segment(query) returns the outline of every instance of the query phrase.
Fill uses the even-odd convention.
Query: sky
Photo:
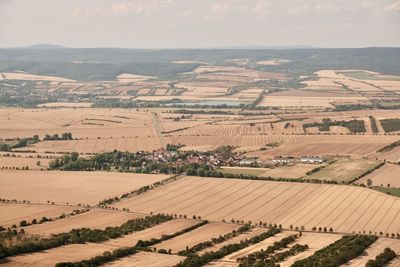
[[[400,47],[400,0],[0,0],[0,47],[16,47],[37,44],[55,44],[70,47],[112,47],[135,48],[195,48],[249,46],[291,46],[304,45],[318,47],[355,47],[388,46]]]

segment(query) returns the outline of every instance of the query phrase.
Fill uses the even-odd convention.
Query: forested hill
[[[155,50],[107,48],[70,48],[46,46],[32,46],[34,47],[0,49],[0,71],[10,71],[19,70],[35,74],[50,75],[56,75],[79,80],[95,80],[114,79],[119,73],[126,72],[163,77],[169,77],[174,76],[178,73],[192,70],[198,63],[175,64],[171,62],[178,61],[196,61],[222,65],[232,64],[228,59],[249,58],[247,67],[298,74],[308,74],[321,69],[364,69],[389,74],[400,75],[400,48],[361,48],[331,49],[310,48],[304,49],[177,49]],[[270,59],[281,59],[290,60],[290,62],[277,66],[260,66],[256,62]]]

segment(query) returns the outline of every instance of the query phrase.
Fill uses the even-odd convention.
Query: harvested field
[[[388,163],[371,173],[365,176],[358,181],[366,185],[368,179],[371,179],[373,187],[374,186],[378,186],[382,185],[386,187],[389,183],[391,187],[395,187],[400,188],[400,177],[399,175],[400,171],[400,167],[399,165],[391,164]]]
[[[306,175],[307,172],[317,167],[317,166],[310,164],[302,164],[301,163],[291,166],[277,166],[273,168],[257,168],[235,167],[222,167],[221,169],[223,173],[228,173],[239,174],[259,176],[263,177],[286,178],[300,178]],[[250,152],[249,155],[253,155]]]
[[[173,266],[183,260],[185,257],[180,256],[176,255],[172,255],[156,253],[146,252],[140,252],[129,257],[125,257],[121,259],[105,265],[103,266],[110,267],[140,267],[145,266],[158,267]]]
[[[67,203],[72,204],[96,204],[101,200],[132,191],[146,185],[152,184],[168,177],[164,175],[153,175],[109,172],[74,172],[52,171],[22,171],[18,172],[8,171],[1,171],[0,188],[2,188],[1,197],[7,199],[28,200],[32,202],[46,203],[48,201],[53,201],[57,204],[63,204]]]
[[[284,232],[279,233],[276,235],[268,238],[260,242],[228,255],[221,259],[215,262],[210,263],[208,266],[220,266],[218,267],[227,266],[232,266],[233,263],[236,267],[237,266],[236,259],[242,257],[244,257],[252,253],[266,248],[271,245],[275,242],[278,241],[295,233],[296,232],[292,232],[286,231]],[[224,265],[227,264],[229,265]]]
[[[220,221],[224,219],[229,222],[231,219],[258,222],[264,222],[282,224],[286,229],[291,225],[300,227],[304,226],[308,231],[313,227],[331,227],[336,231],[349,233],[363,231],[390,233],[400,233],[400,199],[395,197],[383,194],[366,188],[351,186],[277,182],[216,178],[187,177],[142,195],[134,197],[116,204],[120,208],[128,208],[132,211],[149,213],[153,212],[185,214],[189,217],[196,215],[206,219]]]
[[[30,226],[25,228],[25,231],[30,234],[47,235],[68,232],[73,229],[83,228],[100,229],[104,229],[110,226],[118,226],[124,223],[129,220],[144,216],[138,214],[123,212],[108,210],[97,209],[91,211],[76,215],[60,220],[52,222]]]
[[[329,165],[321,170],[307,177],[307,178],[311,179],[324,180],[331,180],[340,182],[342,181],[346,182],[351,181],[375,167],[380,164],[380,162],[372,160],[359,159],[347,158],[343,158]]]
[[[4,80],[20,80],[39,81],[44,81],[63,82],[74,82],[74,80],[53,76],[48,76],[36,75],[23,72],[2,72],[4,73],[0,73],[0,76],[2,76]]]
[[[40,220],[42,217],[53,218],[60,216],[64,213],[67,214],[78,208],[74,207],[53,205],[47,205],[25,204],[0,204],[0,226],[6,227],[10,227],[14,224],[18,225],[23,220],[30,222],[34,219]]]
[[[16,149],[14,151],[33,150],[39,153],[48,152],[69,152],[90,153],[94,153],[111,152],[115,150],[132,152],[143,151],[151,151],[159,149],[163,146],[159,138],[155,137],[130,138],[125,138],[96,139],[67,140],[61,141],[48,141],[40,142],[34,145],[27,148]]]
[[[269,169],[265,168],[257,168],[235,167],[222,167],[217,170],[223,173],[227,173],[232,174],[239,175],[241,174],[251,176],[259,176],[263,174],[263,173]]]
[[[400,162],[400,147],[396,147],[388,151],[380,153],[376,153],[372,155],[371,154],[371,158],[377,158],[381,160],[385,160],[392,163],[396,163]]]
[[[341,96],[340,94],[335,96],[300,96],[284,96],[276,95],[278,96],[270,95],[266,95],[258,106],[263,107],[268,107],[291,108],[328,108],[333,107],[332,103],[356,103],[367,100],[366,98],[355,95],[356,96],[347,96],[345,95]]]
[[[128,83],[144,81],[155,78],[156,77],[150,76],[148,76],[133,74],[124,73],[119,75],[118,74],[117,78],[120,83]]]
[[[1,264],[6,267],[18,267],[22,266],[43,267],[54,267],[56,263],[61,262],[72,262],[79,261],[103,254],[103,252],[107,251],[111,251],[116,248],[102,244],[92,243],[88,243],[86,244],[76,244],[64,246],[48,250],[41,252],[32,253],[8,258],[3,262]]]
[[[315,233],[311,233],[307,232],[302,234],[302,236],[297,239],[296,243],[303,245],[307,244],[310,247],[307,250],[294,256],[288,258],[284,261],[279,263],[281,267],[288,267],[292,265],[295,261],[303,259],[313,255],[316,251],[333,243],[342,237],[341,235],[333,234]]]
[[[187,246],[192,247],[192,246],[204,241],[207,241],[215,237],[219,237],[220,235],[224,235],[232,231],[232,230],[236,230],[240,228],[240,226],[235,224],[221,223],[214,222],[210,222],[210,223],[195,229],[182,235],[176,237],[162,242],[162,243],[156,245],[157,249],[165,249],[168,251],[170,248],[174,254],[175,253],[185,249]]]
[[[278,156],[293,156],[316,155],[354,155],[365,156],[373,153],[380,148],[393,142],[399,139],[395,136],[381,136],[351,135],[338,136],[332,135],[327,136],[325,135],[245,135],[223,136],[214,135],[212,136],[193,136],[180,135],[170,137],[172,143],[177,144],[183,144],[189,147],[194,147],[199,148],[203,147],[207,148],[211,147],[216,148],[223,145],[232,145],[242,147],[262,147],[268,144],[277,142],[283,144],[276,148],[264,151],[262,158],[270,158]]]
[[[103,254],[104,251],[111,251],[121,247],[134,246],[138,240],[149,240],[153,238],[159,238],[163,235],[167,234],[171,234],[190,226],[196,224],[196,221],[190,220],[183,220],[179,219],[166,222],[145,230],[136,232],[117,239],[112,239],[103,243],[90,243],[75,245],[68,245],[35,253],[28,254],[20,256],[10,257],[4,266],[19,266],[23,265],[34,266],[54,266],[57,262],[75,261],[79,261]]]
[[[50,163],[51,159],[34,158],[20,157],[11,157],[1,156],[0,154],[0,169],[12,169],[16,168],[20,169],[23,167],[28,167],[30,171],[31,170],[34,170],[47,169],[49,163]],[[40,163],[38,166],[38,162]]]
[[[281,65],[289,62],[292,60],[282,59],[269,59],[271,60],[258,61],[257,64],[262,65],[271,65],[275,66],[276,65]]]
[[[299,163],[293,166],[280,166],[273,168],[269,169],[261,175],[264,176],[268,176],[280,178],[300,178],[306,175],[306,173],[321,165],[315,166],[317,165],[309,164],[305,164]]]
[[[152,123],[151,113],[143,112],[129,109],[111,109],[81,108],[73,109],[69,108],[45,109],[0,108],[0,135],[2,138],[31,137],[38,134],[42,139],[45,134],[53,134],[58,133],[59,135],[65,132],[71,132],[74,138],[84,139],[89,138],[93,139],[98,137],[105,138],[138,137],[157,136]]]
[[[92,105],[92,103],[86,102],[51,102],[47,103],[39,104],[38,107],[58,107],[75,108],[84,108],[91,107]]]
[[[110,240],[104,243],[105,244],[115,247],[127,247],[135,245],[139,240],[149,240],[153,238],[159,238],[164,235],[171,234],[179,231],[183,229],[194,225],[199,222],[193,220],[178,219],[174,220],[171,220],[155,226],[151,228],[129,234],[124,236],[120,238]]]
[[[253,237],[261,234],[267,230],[264,228],[253,228],[247,232],[241,234],[231,239],[229,239],[221,243],[215,245],[211,247],[204,249],[199,252],[201,254],[203,254],[207,252],[216,251],[223,247],[227,245],[241,242],[243,240],[249,239]]]
[[[364,267],[367,262],[371,259],[375,259],[376,256],[383,252],[384,249],[388,247],[392,249],[398,255],[400,255],[400,240],[396,240],[382,237],[377,240],[369,247],[364,251],[363,255],[356,258],[352,260],[343,266],[360,267]]]

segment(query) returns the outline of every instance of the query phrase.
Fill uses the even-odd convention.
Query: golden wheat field
[[[149,185],[169,177],[164,175],[152,175],[125,173],[99,172],[74,172],[52,171],[0,171],[1,179],[0,178],[1,197],[5,199],[27,200],[37,203],[44,203],[53,202],[56,204],[96,204],[104,199],[135,190],[145,185]]]
[[[290,225],[311,229],[313,227],[330,227],[339,232],[360,232],[365,231],[389,233],[396,233],[400,231],[400,200],[395,197],[383,194],[364,188],[349,186],[311,184],[240,180],[217,178],[207,178],[187,177],[178,181],[144,195],[135,197],[117,204],[118,208],[128,208],[133,211],[142,212],[159,212],[185,214],[190,217],[194,215],[211,220],[220,221],[240,220],[256,222],[263,222],[281,224],[286,228]]]

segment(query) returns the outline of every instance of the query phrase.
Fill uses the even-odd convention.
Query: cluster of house
[[[326,159],[319,157],[313,156],[296,158],[292,157],[288,158],[280,157],[267,161],[263,161],[255,158],[247,158],[243,155],[239,154],[236,154],[228,158],[221,153],[195,153],[186,155],[185,159],[180,158],[180,154],[183,152],[173,151],[169,151],[165,149],[160,149],[145,155],[145,160],[160,163],[169,163],[173,162],[173,165],[178,166],[186,164],[192,164],[196,163],[201,165],[205,164],[210,166],[216,168],[220,166],[246,166],[257,167],[267,165],[288,165],[297,163],[318,164],[322,164]]]
[[[223,166],[236,165],[240,160],[245,158],[240,156],[235,156],[227,158],[221,153],[198,153],[188,154],[183,160],[179,155],[183,152],[173,151],[168,151],[162,148],[149,153],[144,156],[146,160],[159,163],[171,163],[171,159],[175,159],[173,162],[175,166],[180,166],[184,164],[192,164],[196,163],[201,165],[202,164],[206,164],[212,166]]]

